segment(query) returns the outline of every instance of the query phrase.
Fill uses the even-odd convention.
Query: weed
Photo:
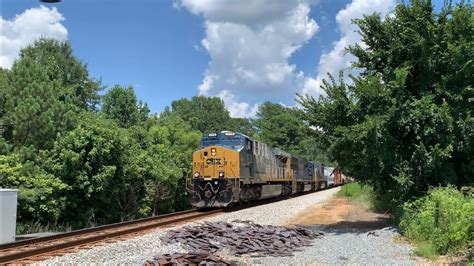
[[[71,231],[71,226],[67,225],[53,223],[51,224],[44,225],[38,222],[19,222],[21,223],[17,223],[16,230],[16,234],[19,235],[35,233],[44,232],[64,232]]]
[[[405,236],[419,244],[419,254],[429,256],[433,253],[443,255],[449,252],[453,253],[467,248],[474,239],[474,196],[471,194],[464,194],[453,187],[438,187],[430,190],[427,195],[414,201],[403,204],[403,213],[399,224],[404,231]]]
[[[375,204],[375,199],[374,194],[370,186],[356,182],[353,183],[345,184],[337,193],[338,198],[339,197],[346,197],[350,199],[355,202],[360,203],[372,209],[374,208]]]

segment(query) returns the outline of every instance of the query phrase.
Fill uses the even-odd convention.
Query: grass
[[[338,191],[336,195],[339,197],[346,197],[350,199],[352,201],[361,204],[370,208],[370,209],[374,209],[375,204],[375,199],[374,194],[370,186],[361,184],[357,182],[353,182],[353,183],[346,184]]]
[[[71,231],[71,226],[66,225],[52,224],[44,225],[37,222],[18,222],[16,226],[16,234],[19,235],[36,233],[45,232],[64,232]]]
[[[468,251],[470,246],[474,243],[474,195],[469,193],[464,193],[454,187],[438,187],[432,189],[424,196],[410,202],[406,202],[403,206],[403,213],[400,220],[400,226],[404,232],[405,236],[417,245],[416,254],[429,259],[433,259],[440,255],[455,255]]]
[[[439,254],[437,252],[435,247],[430,243],[419,243],[414,251],[415,255],[434,261],[435,260],[439,257]]]

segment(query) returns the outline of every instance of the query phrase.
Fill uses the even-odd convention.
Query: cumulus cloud
[[[60,23],[65,20],[55,7],[51,8],[40,6],[40,7],[28,9],[9,21],[0,16],[0,45],[1,49],[0,58],[0,67],[6,68],[10,68],[14,61],[18,56],[20,50],[36,39],[43,36],[60,40],[66,40],[68,32],[66,28]]]
[[[237,96],[227,90],[221,90],[216,96],[222,99],[227,109],[231,115],[231,116],[236,117],[253,117],[256,115],[259,105],[258,103],[252,105],[244,101],[239,100]]]
[[[377,12],[384,16],[394,9],[395,4],[395,0],[373,0],[369,1],[365,0],[354,0],[343,8],[345,9],[340,10],[336,16],[336,21],[338,25],[338,28],[341,33],[341,38],[333,44],[332,49],[328,52],[321,55],[317,70],[318,74],[315,78],[309,77],[305,78],[303,83],[302,94],[309,94],[317,97],[324,93],[320,87],[322,84],[323,79],[327,77],[327,73],[329,73],[337,78],[339,70],[345,70],[345,76],[346,80],[352,63],[356,59],[353,55],[347,53],[345,48],[356,43],[363,45],[361,42],[361,36],[357,31],[358,29],[356,25],[352,24],[352,19],[362,18],[364,14],[370,14]]]
[[[188,9],[191,13],[204,16],[205,22],[205,30],[206,36],[200,43],[210,56],[210,61],[199,89],[201,95],[222,97],[233,117],[246,117],[254,115],[256,103],[263,99],[278,101],[292,99],[296,91],[299,78],[294,66],[288,62],[290,56],[315,35],[318,29],[317,23],[309,17],[310,1],[293,0],[285,1],[261,0],[229,1],[216,0],[181,0],[175,5]]]
[[[239,1],[207,0],[183,0],[175,2],[175,6],[179,6],[187,8],[192,13],[198,15],[203,15],[207,20],[217,22],[227,22],[252,25],[268,22],[285,15],[288,11],[296,7],[299,4],[297,0],[280,1],[268,0],[243,0]]]

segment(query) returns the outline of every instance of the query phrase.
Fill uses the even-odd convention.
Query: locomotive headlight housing
[[[200,174],[199,172],[195,172],[194,175],[195,178],[197,178],[201,175]]]
[[[224,172],[219,172],[218,176],[220,177],[218,178],[224,178],[225,174],[224,176]]]
[[[216,148],[211,148],[211,155],[214,156],[216,155]]]

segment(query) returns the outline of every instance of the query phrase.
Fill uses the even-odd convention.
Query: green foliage
[[[453,187],[448,187],[431,189],[427,195],[416,200],[404,204],[400,225],[406,236],[418,242],[423,243],[420,252],[427,253],[425,249],[429,249],[433,250],[438,254],[444,254],[466,248],[474,243],[474,193],[464,194]]]
[[[140,101],[138,103],[133,87],[129,87],[125,88],[117,85],[112,88],[104,95],[103,100],[103,105],[101,110],[107,118],[114,119],[120,127],[127,128],[131,126],[136,125],[140,122],[145,121],[148,116],[149,112],[148,106]]]
[[[199,147],[200,133],[191,129],[191,126],[184,121],[176,114],[163,112],[160,116],[156,123],[149,127],[146,132],[142,142],[144,175],[146,182],[148,208],[147,213],[153,215],[186,209],[190,207],[187,198],[185,189],[186,179],[190,174],[192,153]]]
[[[14,64],[22,64],[23,61],[31,61],[38,65],[40,65],[50,80],[58,81],[62,89],[62,97],[67,97],[79,108],[85,110],[94,110],[99,101],[99,97],[97,93],[100,89],[100,83],[90,78],[86,66],[74,57],[71,45],[67,42],[63,42],[52,39],[40,38],[32,44],[21,50],[19,58]]]
[[[18,188],[19,192],[18,203],[18,216],[19,220],[34,220],[43,223],[47,223],[59,220],[61,212],[64,208],[65,201],[61,194],[66,187],[59,179],[52,175],[46,173],[36,167],[28,167],[21,163],[17,154],[12,154],[8,155],[0,155],[0,187],[13,188]]]
[[[49,222],[45,224],[37,221],[28,221],[26,222],[20,222],[16,224],[16,235],[30,234],[44,232],[68,232],[72,230],[72,227],[68,225],[60,224],[52,222]]]
[[[238,132],[254,138],[257,136],[257,131],[255,127],[254,122],[252,119],[244,118],[231,118],[229,124],[229,129],[232,131]]]
[[[75,222],[80,226],[94,222],[105,223],[133,218],[139,215],[138,211],[141,207],[142,201],[141,194],[145,192],[143,175],[144,171],[141,165],[138,145],[130,138],[125,130],[119,128],[111,121],[89,114],[84,114],[80,119],[76,128],[59,136],[52,150],[43,154],[44,167],[50,173],[61,180],[67,186],[64,195],[67,199],[66,206],[62,213],[62,220]]]
[[[417,247],[414,253],[418,256],[420,256],[431,260],[435,260],[438,257],[438,253],[432,243],[420,243]]]
[[[97,91],[100,89],[98,83],[90,79],[86,68],[73,56],[69,43],[46,39],[41,39],[21,50],[19,59],[15,61],[10,72],[2,71],[0,83],[2,90],[1,99],[2,103],[1,134],[16,147],[31,145],[38,149],[47,149],[51,147],[57,133],[72,129],[75,122],[75,116],[80,110],[93,109],[98,99]]]
[[[371,187],[367,185],[358,183],[359,182],[356,182],[352,183],[346,184],[335,194],[339,197],[346,197],[358,203],[360,203],[367,206],[372,209],[374,209],[375,205],[375,196],[373,191]]]
[[[308,96],[300,96],[299,100],[306,113],[305,119],[313,126],[317,128],[315,140],[327,150],[331,160],[337,162],[344,172],[372,185],[378,199],[394,206],[414,196],[423,195],[430,186],[453,184],[460,186],[473,183],[474,167],[474,138],[472,108],[474,74],[474,8],[471,4],[460,3],[454,6],[447,5],[436,14],[430,1],[412,1],[411,4],[398,3],[395,14],[382,19],[377,13],[355,21],[359,28],[365,46],[349,47],[349,52],[356,56],[355,66],[363,70],[359,78],[352,77],[353,84],[346,84],[341,74],[339,81],[330,76],[330,81],[324,81],[323,88],[326,94],[318,99]]]
[[[6,136],[15,146],[26,145],[32,145],[40,149],[51,147],[57,133],[72,128],[74,123],[77,108],[67,97],[63,97],[61,85],[58,81],[49,79],[45,69],[40,65],[28,59],[26,59],[14,64],[9,76],[10,81],[5,92],[6,101],[5,106],[6,111],[3,120],[6,127]]]
[[[172,112],[177,114],[185,121],[190,124],[192,129],[199,131],[204,134],[212,132],[219,132],[224,130],[235,131],[251,136],[255,136],[255,129],[251,120],[243,118],[231,118],[224,104],[223,100],[217,97],[194,96],[190,100],[185,98],[171,102]]]
[[[185,99],[176,100],[171,103],[172,111],[178,114],[183,120],[188,122],[194,130],[197,130],[203,133],[216,132],[224,130],[230,130],[230,121],[231,119],[229,113],[225,107],[224,103],[220,98],[216,97],[194,96],[191,100]]]
[[[259,106],[257,114],[256,126],[259,128],[259,138],[265,143],[275,147],[279,147],[289,152],[294,152],[298,150],[306,129],[305,125],[298,116],[298,111],[295,109],[285,107],[279,104],[275,104],[270,102],[266,102]]]
[[[282,105],[269,102],[265,102],[259,106],[257,113],[257,118],[254,122],[258,132],[258,139],[271,146],[280,148],[293,154],[309,160],[314,160],[323,163],[327,163],[326,155],[320,148],[318,144],[314,139],[314,130],[310,129],[308,125],[303,120],[303,115],[301,111],[295,108],[286,107]]]
[[[74,57],[70,44],[41,38],[21,51],[20,57],[14,64],[11,70],[0,70],[0,187],[19,188],[18,219],[20,232],[54,229],[59,230],[113,222],[186,209],[189,205],[186,193],[185,178],[190,175],[192,153],[198,148],[201,133],[195,130],[176,112],[165,111],[158,117],[150,116],[147,105],[137,100],[132,87],[115,86],[104,95],[101,112],[94,112],[99,99],[97,92],[100,84],[89,77],[86,67]],[[252,129],[249,119],[232,119],[224,112],[229,126]],[[202,98],[203,103],[217,102],[210,98]],[[222,125],[220,120],[216,124]]]

